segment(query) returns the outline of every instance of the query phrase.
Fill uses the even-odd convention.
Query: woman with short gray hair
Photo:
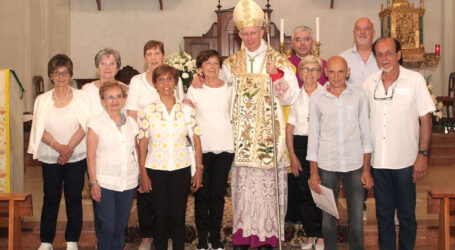
[[[92,116],[99,114],[104,110],[101,104],[99,93],[99,89],[104,82],[109,82],[116,81],[115,76],[120,68],[121,64],[121,59],[120,54],[117,50],[110,48],[105,48],[99,51],[98,51],[95,57],[95,66],[97,69],[97,73],[99,77],[99,80],[94,81],[83,86],[82,89],[86,91],[89,97],[91,105]]]
[[[301,91],[296,101],[291,107],[286,128],[286,141],[291,162],[291,169],[296,181],[298,195],[302,198],[298,205],[301,217],[299,218],[302,222],[306,235],[306,239],[302,244],[301,249],[324,249],[324,243],[322,235],[322,212],[314,203],[308,183],[310,176],[310,163],[306,159],[309,130],[309,118],[310,96],[316,91],[323,88],[318,82],[322,68],[322,62],[320,58],[312,55],[308,55],[301,60],[298,66],[298,72],[303,83]]]

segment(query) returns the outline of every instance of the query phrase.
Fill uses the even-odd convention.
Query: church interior
[[[200,51],[206,49],[218,49],[224,58],[239,49],[237,31],[231,20],[233,7],[237,4],[237,0],[46,0],[3,0],[0,4],[0,69],[13,69],[24,89],[23,97],[11,104],[11,126],[20,131],[10,135],[11,159],[10,169],[0,174],[1,181],[8,185],[7,190],[0,190],[0,197],[4,192],[32,194],[28,214],[20,218],[22,249],[37,249],[40,243],[39,228],[40,216],[43,197],[41,164],[26,153],[30,134],[30,117],[37,94],[53,89],[47,74],[47,63],[54,54],[61,53],[68,55],[74,63],[73,79],[79,85],[97,77],[94,56],[100,49],[108,47],[119,51],[127,79],[132,78],[131,71],[143,73],[146,68],[142,54],[143,44],[150,39],[163,41],[167,56],[183,49],[194,57]],[[361,17],[367,17],[373,22],[377,39],[389,28],[379,13],[398,2],[407,2],[413,9],[423,11],[418,35],[415,48],[409,50],[408,65],[410,69],[420,72],[432,85],[431,92],[441,104],[442,118],[433,124],[429,163],[427,176],[417,184],[417,202],[416,213],[418,225],[415,250],[455,248],[455,182],[453,178],[455,174],[455,56],[455,0],[379,0],[375,1],[353,0],[255,0],[259,5],[270,14],[272,25],[272,45],[279,51],[279,33],[284,33],[285,41],[282,52],[290,53],[290,41],[293,29],[300,25],[306,25],[315,29],[318,18],[320,38],[319,56],[324,59],[337,55],[354,44],[352,33],[354,22]],[[83,193],[83,230],[79,243],[80,249],[95,249],[96,241],[92,206],[87,181]],[[367,219],[364,223],[365,247],[369,250],[379,249],[374,196],[371,191],[367,200]],[[8,229],[12,224],[8,224],[8,202],[0,198],[0,249],[8,249]],[[348,249],[347,236],[346,200],[341,196],[339,207],[341,216],[338,226],[338,249]],[[195,249],[196,233],[194,228],[193,199],[190,194],[187,210],[186,249]],[[128,224],[126,249],[137,249],[139,242],[137,230],[137,215],[134,202]],[[285,249],[297,249],[304,236],[300,225],[286,225],[286,238]],[[66,219],[64,202],[62,199],[58,220],[54,249],[65,249],[64,228]],[[227,195],[223,223],[223,236],[228,250],[232,227],[231,200]],[[19,99],[20,92],[15,90],[10,93]],[[10,78],[12,88],[17,88],[14,79]],[[402,28],[409,23],[392,24]],[[284,25],[280,26],[280,19],[284,19]],[[449,194],[441,199],[440,194]]]

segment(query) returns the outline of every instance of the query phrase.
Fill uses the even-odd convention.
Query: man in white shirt
[[[372,173],[374,180],[374,189],[376,201],[376,211],[379,235],[379,249],[396,249],[396,235],[394,221],[394,214],[396,209],[399,221],[399,249],[413,249],[415,244],[417,224],[415,215],[416,197],[416,183],[425,176],[427,169],[428,154],[432,125],[432,119],[431,114],[435,109],[424,79],[419,73],[405,69],[398,64],[401,58],[401,45],[396,39],[388,38],[380,38],[373,45],[374,54],[381,70],[369,76],[364,83],[370,108],[370,122],[374,151],[372,163]]]
[[[310,176],[309,185],[316,193],[322,193],[319,184],[332,189],[336,203],[338,199],[339,183],[342,174],[343,187],[347,200],[349,227],[349,243],[350,249],[364,249],[362,206],[364,198],[364,188],[372,188],[373,182],[370,173],[370,158],[372,150],[371,145],[368,115],[368,102],[362,87],[351,84],[346,84],[346,79],[349,75],[349,70],[346,61],[341,57],[335,56],[330,58],[327,64],[326,71],[330,83],[325,85],[322,89],[316,91],[311,95],[310,108],[310,119],[307,158],[310,163]],[[337,249],[337,239],[336,218],[324,210],[322,222],[322,232],[326,249]]]
[[[347,61],[350,71],[349,82],[361,86],[367,77],[373,73],[379,70],[378,66],[373,54],[372,45],[375,34],[374,26],[370,19],[363,17],[358,19],[355,23],[353,32],[355,43],[353,47],[346,50],[339,55]],[[367,206],[364,201],[363,210],[363,220],[367,220],[366,213]],[[365,202],[367,198],[367,190],[365,190]]]
[[[349,78],[349,82],[353,84],[362,85],[365,79],[371,74],[378,71],[380,69],[378,67],[372,51],[372,46],[373,40],[375,36],[375,32],[373,24],[370,19],[363,17],[355,22],[353,33],[354,37],[355,43],[353,47],[346,50],[340,54],[347,62],[351,72]]]

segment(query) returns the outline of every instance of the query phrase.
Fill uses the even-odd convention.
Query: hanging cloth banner
[[[22,192],[23,186],[23,114],[24,109],[23,104],[23,97],[24,89],[15,72],[9,69],[0,69],[0,192]]]
[[[10,86],[9,82],[10,70],[6,69],[0,69],[0,192],[10,193],[11,184],[11,178],[10,139],[10,119],[9,114],[10,108],[9,95],[10,91],[9,90]]]

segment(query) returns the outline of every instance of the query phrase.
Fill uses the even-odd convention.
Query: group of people
[[[380,38],[373,43],[375,34],[373,23],[367,18],[359,18],[354,25],[355,46],[326,61],[310,54],[314,43],[311,27],[299,26],[293,31],[292,44],[295,54],[288,58],[269,47],[263,39],[264,12],[253,0],[241,0],[232,13],[244,47],[223,61],[216,50],[201,51],[196,60],[198,73],[185,95],[177,69],[164,64],[165,50],[162,42],[151,40],[144,45],[143,55],[147,68],[146,72],[133,77],[128,87],[114,78],[121,65],[120,53],[112,49],[101,49],[94,58],[99,79],[86,85],[80,90],[70,87],[73,70],[71,59],[63,54],[55,55],[48,63],[48,73],[54,88],[36,98],[28,153],[42,162],[44,194],[40,228],[41,250],[52,249],[61,194],[63,188],[68,219],[65,235],[68,249],[76,249],[82,227],[82,191],[87,170],[94,213],[98,249],[124,249],[125,230],[133,201],[136,192],[139,229],[142,240],[139,250],[150,249],[152,243],[157,250],[168,249],[168,238],[172,239],[172,249],[184,249],[186,204],[191,189],[195,195],[195,219],[198,238],[197,249],[224,249],[220,234],[224,210],[224,197],[230,172],[233,208],[233,248],[240,250],[251,248],[270,249],[277,247],[283,238],[286,210],[303,223],[306,236],[301,249],[337,249],[336,218],[315,205],[310,191],[321,193],[321,185],[331,189],[337,201],[341,178],[346,198],[348,213],[350,249],[364,249],[362,213],[367,189],[374,188],[381,249],[396,249],[394,216],[397,212],[400,227],[399,242],[400,249],[412,249],[415,243],[416,231],[415,207],[416,203],[415,183],[425,176],[431,130],[431,113],[435,108],[422,76],[400,66],[401,47],[397,39]]]

